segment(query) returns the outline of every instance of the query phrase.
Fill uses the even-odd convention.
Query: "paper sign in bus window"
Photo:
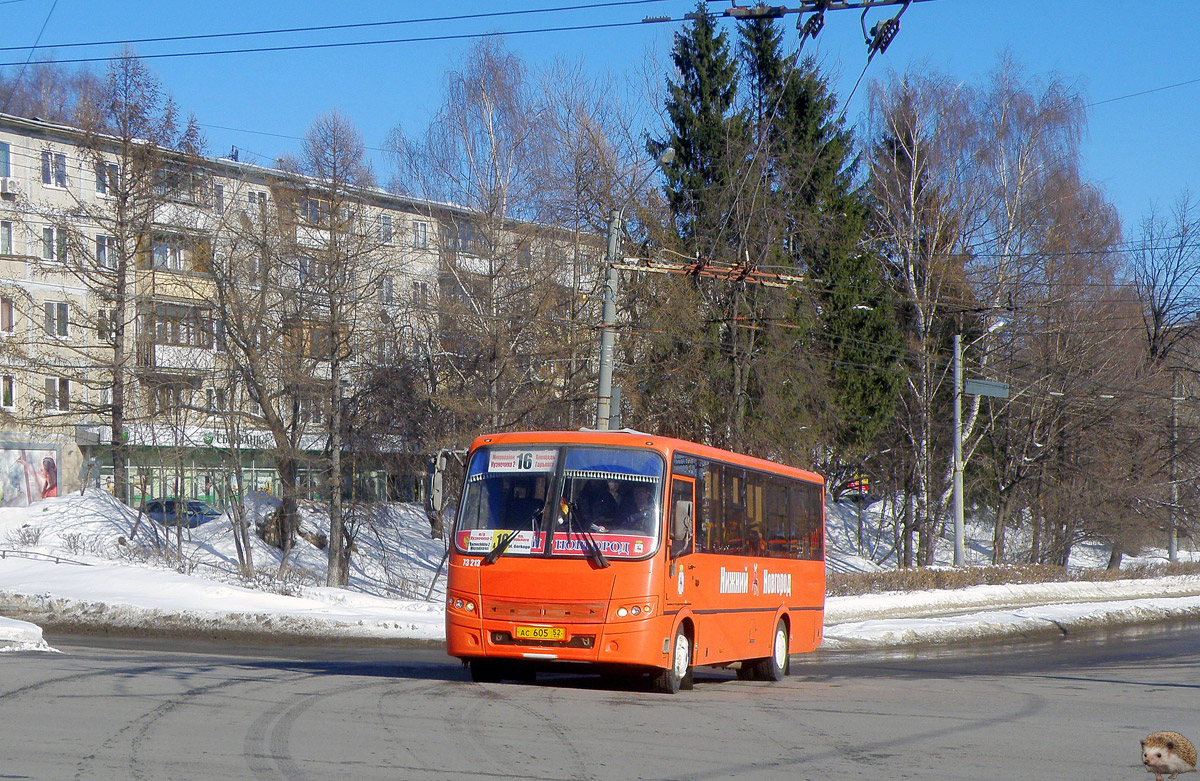
[[[490,450],[488,469],[489,473],[527,472],[534,473],[552,473],[556,467],[557,449],[513,449],[511,450]]]

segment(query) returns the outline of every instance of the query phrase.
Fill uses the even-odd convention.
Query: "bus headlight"
[[[652,597],[649,601],[640,601],[636,603],[619,605],[612,613],[613,619],[638,618],[645,618],[650,616],[656,609],[656,602]]]

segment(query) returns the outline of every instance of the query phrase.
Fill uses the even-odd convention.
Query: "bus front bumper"
[[[669,663],[667,639],[672,628],[670,617],[662,616],[628,622],[561,624],[549,625],[475,619],[447,613],[447,653],[460,659],[487,658],[539,661],[566,661],[654,667],[666,667]]]

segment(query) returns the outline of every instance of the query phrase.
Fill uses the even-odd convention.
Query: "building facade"
[[[577,322],[599,280],[600,242],[346,182],[328,181],[225,159],[176,154],[59,125],[0,114],[0,504],[14,506],[94,484],[125,496],[131,504],[163,496],[198,498],[220,505],[242,490],[280,491],[280,453],[288,455],[286,470],[313,496],[329,495],[329,455],[336,449],[345,465],[341,490],[361,499],[418,499],[424,443],[378,411],[388,406],[381,378],[418,364],[429,367],[425,382],[498,409],[562,395],[572,377],[587,373],[590,336]],[[476,388],[470,379],[484,353],[491,359]],[[512,353],[497,371],[497,339]]]

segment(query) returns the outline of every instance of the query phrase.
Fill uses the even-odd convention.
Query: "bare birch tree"
[[[435,359],[431,375],[437,379],[437,405],[472,429],[562,425],[574,400],[564,385],[578,356],[571,335],[578,326],[570,321],[573,297],[571,237],[532,223],[543,211],[540,161],[545,160],[547,139],[533,86],[521,61],[496,39],[485,39],[468,52],[462,70],[447,74],[445,101],[422,135],[409,137],[398,127],[390,139],[401,171],[395,186],[403,192],[462,208],[436,210],[441,223],[437,296],[438,324],[426,352]]]

